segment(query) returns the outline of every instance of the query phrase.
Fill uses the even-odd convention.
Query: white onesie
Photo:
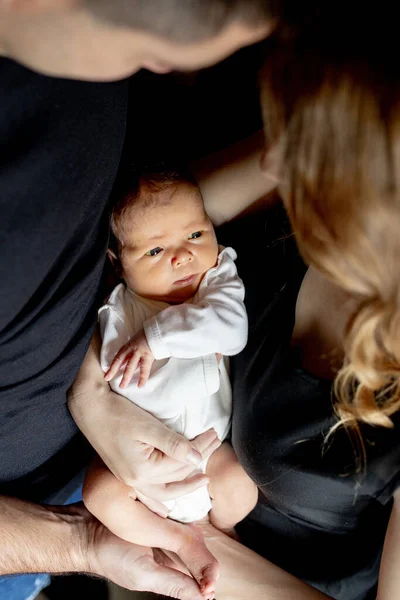
[[[107,371],[118,350],[135,334],[143,328],[150,348],[155,358],[148,381],[142,389],[137,387],[139,372],[135,373],[128,387],[124,389],[118,388],[123,374],[115,377],[110,383],[112,389],[130,400],[153,415],[173,430],[190,439],[213,427],[222,441],[228,435],[231,422],[232,397],[228,371],[229,363],[227,356],[232,356],[240,352],[246,344],[248,328],[246,311],[244,305],[244,287],[235,267],[236,252],[231,248],[220,248],[217,264],[206,273],[194,297],[183,304],[173,305],[141,297],[121,284],[114,289],[107,302],[98,312],[102,339],[101,362],[103,370]],[[170,510],[169,517],[182,522],[191,522],[203,518],[210,511],[211,503],[207,488],[203,487],[178,499],[165,503]],[[225,358],[218,364],[216,353],[221,353]],[[205,473],[207,460],[198,468]]]

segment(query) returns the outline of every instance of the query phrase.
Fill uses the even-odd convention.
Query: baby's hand
[[[142,330],[130,339],[119,351],[113,360],[109,369],[105,374],[105,378],[108,382],[115,377],[121,369],[124,373],[119,388],[126,388],[129,384],[136,369],[140,368],[140,374],[138,383],[138,387],[143,387],[148,381],[152,365],[155,360],[147,341],[144,331]]]

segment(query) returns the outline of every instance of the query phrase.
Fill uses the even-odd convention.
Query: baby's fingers
[[[124,363],[130,350],[124,346],[119,351],[116,355],[111,364],[109,370],[105,373],[105,377],[106,381],[110,381],[112,379],[117,375]]]
[[[148,381],[150,374],[152,365],[154,361],[154,357],[149,355],[144,355],[141,360],[140,365],[140,375],[138,383],[138,387],[143,387],[146,383]]]
[[[140,353],[134,351],[128,359],[124,371],[123,377],[120,384],[119,388],[126,388],[129,384],[135,372],[139,365],[139,362],[141,358]]]

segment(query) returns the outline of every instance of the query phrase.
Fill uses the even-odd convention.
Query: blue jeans
[[[0,600],[33,600],[40,592],[42,590],[50,584],[50,576],[47,574],[42,573],[38,574],[31,574],[4,576],[0,577]],[[66,504],[71,504],[82,500],[82,484],[65,503]]]

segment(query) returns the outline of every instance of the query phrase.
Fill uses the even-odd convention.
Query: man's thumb
[[[158,426],[150,431],[146,437],[146,442],[159,450],[169,457],[179,462],[191,464],[197,467],[202,461],[202,456],[188,440],[179,434],[172,431],[159,421]]]

